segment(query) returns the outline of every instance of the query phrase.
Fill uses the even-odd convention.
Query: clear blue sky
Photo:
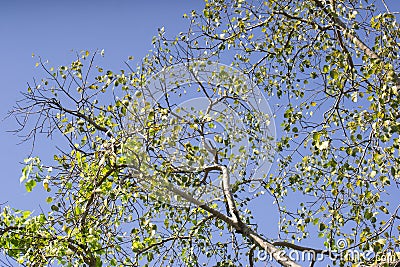
[[[36,59],[32,58],[32,53],[50,61],[52,66],[56,66],[69,63],[74,54],[72,51],[104,49],[106,54],[104,66],[110,69],[118,70],[124,67],[124,62],[131,54],[138,61],[152,48],[151,41],[152,37],[157,34],[157,28],[164,26],[168,34],[172,36],[187,28],[187,20],[182,18],[183,14],[199,8],[203,5],[203,1],[175,0],[167,1],[163,0],[131,1],[127,0],[111,1],[99,0],[79,1],[75,0],[69,1],[6,1],[0,0],[0,75],[1,79],[0,88],[0,116],[2,120],[20,97],[19,92],[27,90],[27,82],[31,82],[33,77],[40,78],[44,76],[35,66]],[[19,180],[22,165],[20,164],[30,151],[30,144],[17,145],[21,139],[7,131],[15,129],[16,125],[12,118],[0,121],[0,140],[2,152],[0,156],[1,181],[0,192],[0,203],[8,202],[13,207],[24,209],[37,209],[39,202],[43,203],[40,190],[35,190],[31,193],[26,193],[23,185],[20,185]],[[35,149],[38,154],[54,153],[54,143],[50,140],[43,139]]]

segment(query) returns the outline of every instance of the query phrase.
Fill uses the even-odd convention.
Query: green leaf
[[[28,218],[32,213],[31,211],[23,211],[22,214],[24,219]]]
[[[31,192],[32,190],[36,185],[37,184],[35,180],[31,179],[25,183],[25,187],[27,192]]]
[[[55,212],[59,211],[59,207],[56,205],[52,205],[51,208],[52,211],[57,211]]]
[[[331,78],[335,80],[338,78],[339,74],[337,71],[338,70],[331,70],[330,73]]]

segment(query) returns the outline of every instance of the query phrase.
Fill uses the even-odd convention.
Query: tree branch
[[[245,224],[241,224],[231,218],[212,208],[201,202],[193,197],[187,193],[173,186],[173,185],[169,183],[165,185],[168,190],[181,197],[187,201],[198,206],[204,210],[209,212],[217,218],[225,222],[230,226],[239,231],[242,235],[251,239],[253,243],[257,245],[263,249],[268,253],[279,263],[283,266],[288,267],[301,267],[301,266],[288,257],[283,251],[279,249]]]
[[[351,30],[346,26],[344,22],[339,19],[338,16],[324,6],[322,2],[318,0],[313,0],[317,7],[321,8],[324,12],[331,20],[337,26],[343,31],[345,37],[352,41],[358,48],[362,50],[365,54],[371,58],[381,61],[382,59],[372,50],[358,37],[356,33],[351,33]]]

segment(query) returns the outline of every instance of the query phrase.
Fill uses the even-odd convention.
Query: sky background
[[[5,118],[7,114],[21,97],[20,92],[26,91],[27,85],[35,77],[40,79],[44,75],[35,65],[37,58],[32,58],[32,53],[50,62],[53,67],[70,63],[76,52],[83,50],[93,51],[97,49],[105,49],[105,57],[102,65],[108,69],[117,70],[125,68],[124,62],[130,56],[134,56],[136,64],[152,47],[151,42],[152,37],[157,34],[157,29],[164,26],[168,35],[173,36],[187,29],[187,20],[182,17],[183,13],[188,13],[193,9],[202,10],[203,0],[149,0],[145,1],[133,0],[106,1],[102,0],[71,1],[10,1],[0,0],[0,141],[2,152],[0,156],[0,204],[6,204],[19,209],[38,209],[40,203],[45,203],[42,190],[35,190],[30,193],[26,193],[24,185],[19,183],[23,159],[27,157],[31,150],[30,143],[18,144],[22,140],[9,132],[17,127],[13,118]],[[56,144],[51,140],[43,138],[36,147],[35,155],[52,155]],[[394,11],[400,11],[400,0],[386,0],[387,5]],[[270,215],[265,213],[259,220],[271,220]],[[269,230],[276,233],[276,229]]]
[[[33,78],[41,79],[43,75],[39,68],[34,68],[38,58],[32,58],[32,53],[49,61],[52,66],[57,66],[70,63],[76,52],[83,50],[95,51],[97,49],[105,49],[105,57],[102,61],[104,67],[114,70],[125,68],[124,62],[130,55],[135,57],[134,63],[138,62],[152,47],[151,41],[153,36],[157,34],[157,29],[164,26],[168,35],[173,36],[187,28],[187,19],[182,18],[183,14],[202,7],[203,1],[176,0],[172,1],[153,0],[149,1],[102,1],[8,1],[0,0],[0,75],[1,79],[0,88],[0,141],[3,153],[0,153],[1,184],[0,189],[0,204],[6,203],[10,206],[21,209],[27,209],[38,208],[38,203],[44,203],[40,190],[35,190],[31,193],[26,193],[24,185],[19,183],[23,159],[27,157],[31,150],[30,143],[19,144],[21,139],[9,132],[17,127],[14,118],[3,119],[21,97],[20,92],[26,91],[27,82],[32,82]],[[43,138],[35,148],[37,154],[48,154],[54,152],[54,144],[49,140]]]

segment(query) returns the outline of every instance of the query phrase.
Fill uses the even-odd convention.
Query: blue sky
[[[2,1],[0,3],[0,93],[0,116],[2,120],[20,97],[19,92],[27,90],[27,82],[31,82],[34,77],[39,79],[44,76],[35,66],[37,59],[31,57],[33,53],[45,60],[49,60],[52,66],[68,64],[74,56],[74,51],[105,49],[104,66],[110,69],[118,70],[124,67],[124,62],[129,56],[133,56],[138,61],[152,48],[151,41],[152,37],[157,34],[157,28],[164,26],[167,33],[172,36],[187,28],[187,20],[182,18],[183,14],[204,5],[202,1],[177,0],[173,1],[152,0],[148,1],[129,1],[125,0],[112,2],[103,0],[93,1]],[[11,206],[22,209],[38,208],[39,202],[43,203],[40,190],[35,190],[31,193],[26,193],[24,186],[19,184],[19,179],[23,160],[29,153],[31,148],[29,143],[18,145],[20,138],[6,131],[15,129],[16,125],[13,118],[0,121],[0,141],[3,153],[0,154],[1,181],[0,192],[0,203],[8,202]],[[36,147],[37,154],[44,154],[54,152],[54,143],[44,138]]]

